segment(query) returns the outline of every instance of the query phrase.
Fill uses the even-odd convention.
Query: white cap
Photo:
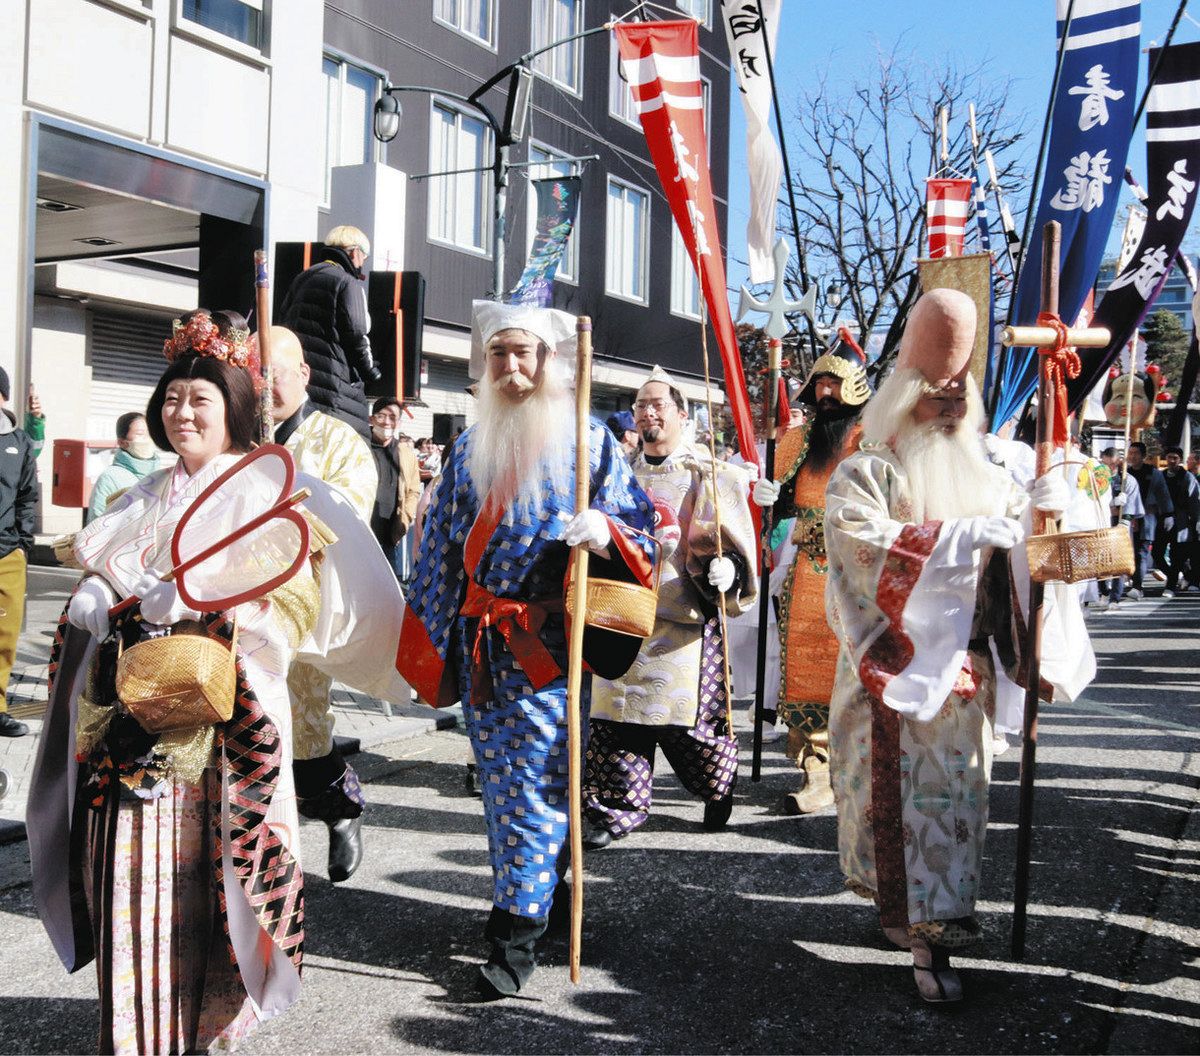
[[[576,317],[562,310],[522,305],[514,305],[488,300],[476,300],[472,302],[473,317],[469,374],[474,379],[481,379],[485,373],[485,350],[492,337],[499,332],[510,329],[520,329],[529,332],[556,351],[563,366],[571,373],[574,369],[574,355],[576,344]]]

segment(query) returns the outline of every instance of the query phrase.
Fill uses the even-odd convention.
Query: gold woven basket
[[[1025,545],[1031,578],[1038,582],[1062,582],[1070,584],[1097,579],[1106,579],[1132,574],[1135,564],[1131,534],[1125,524],[1115,526],[1065,533],[1050,533],[1028,536]],[[1083,464],[1091,478],[1092,494],[1103,519],[1104,514],[1094,473],[1088,463]]]
[[[176,634],[144,640],[119,653],[117,664],[116,689],[118,698],[137,722],[149,733],[161,733],[227,722],[232,717],[236,688],[236,624],[231,645],[202,634]]]
[[[661,562],[657,542],[652,535],[627,527],[626,531],[643,536],[655,542],[654,580],[651,588],[636,583],[589,576],[587,582],[586,625],[640,638],[649,637],[653,631],[657,609]],[[575,584],[573,574],[567,583],[566,608],[568,615],[573,616],[575,611]]]
[[[641,638],[649,637],[653,630],[657,605],[657,582],[654,588],[645,587],[641,584],[589,577],[587,587],[586,625]],[[568,614],[573,616],[575,609],[575,591],[573,578],[567,587],[566,606]]]

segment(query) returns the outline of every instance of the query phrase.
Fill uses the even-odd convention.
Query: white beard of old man
[[[909,317],[895,368],[866,407],[862,421],[864,442],[890,446],[906,472],[915,522],[979,516],[994,516],[1003,513],[1003,497],[996,492],[980,437],[985,414],[979,390],[969,371],[976,321],[975,303],[966,295],[950,290],[934,290],[922,297]]]
[[[472,353],[472,375],[478,378],[477,399],[478,416],[466,462],[476,492],[507,509],[517,506],[541,516],[544,478],[551,480],[560,492],[570,492],[573,476],[574,411],[568,369],[559,353],[569,351],[574,339],[574,319],[565,312],[476,301]]]

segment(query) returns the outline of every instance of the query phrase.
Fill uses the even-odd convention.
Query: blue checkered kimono
[[[410,589],[397,666],[423,699],[440,707],[460,699],[481,776],[496,906],[526,917],[546,915],[557,879],[555,865],[567,836],[568,768],[566,718],[567,645],[561,602],[570,549],[561,540],[574,511],[574,496],[543,480],[545,514],[514,506],[498,518],[483,513],[465,461],[475,430],[469,429],[452,448],[427,513]],[[591,507],[605,513],[618,531],[620,524],[650,532],[653,511],[608,429],[593,421],[590,434]]]

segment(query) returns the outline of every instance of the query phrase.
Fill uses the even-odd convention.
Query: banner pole
[[[810,282],[807,267],[806,251],[800,232],[798,213],[780,107],[774,68],[773,55],[761,0],[756,0],[760,29],[763,39],[769,81],[771,88],[776,127],[784,170],[784,182],[787,192],[794,239],[797,247],[799,273],[803,288],[801,292],[806,292]],[[818,354],[815,320],[807,314],[810,359],[804,364],[805,372],[810,369]]]
[[[1131,122],[1130,131],[1135,129],[1146,107],[1151,90],[1155,83],[1167,50],[1170,45],[1179,23],[1186,9],[1188,0],[1181,0],[1159,52],[1154,65],[1150,71],[1145,89]]]

